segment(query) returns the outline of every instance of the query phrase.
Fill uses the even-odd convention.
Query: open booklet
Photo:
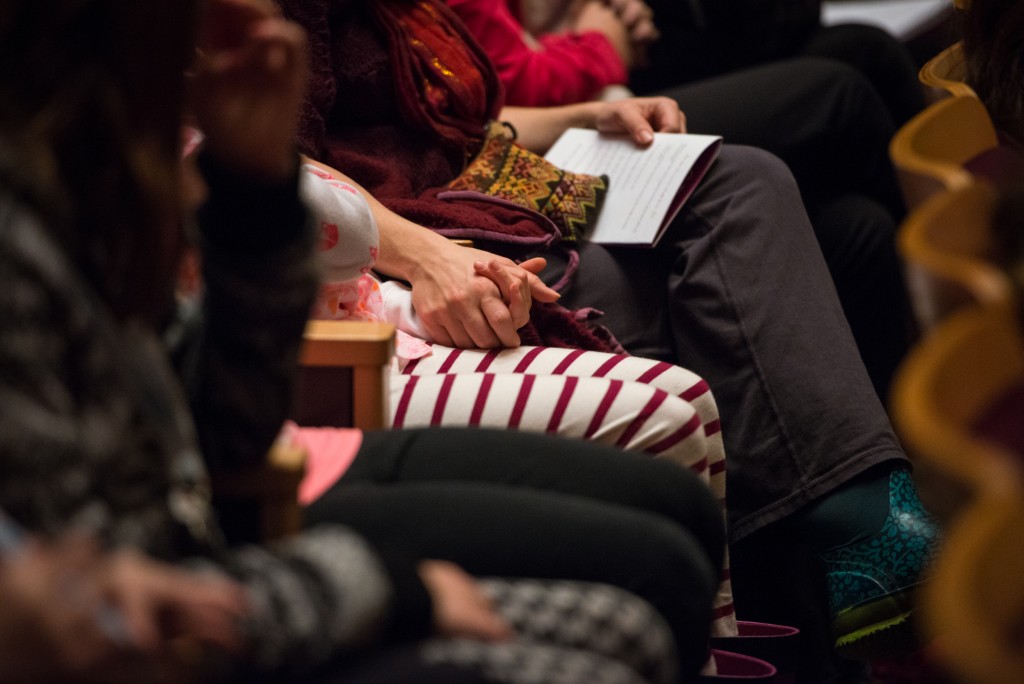
[[[654,246],[716,158],[722,140],[720,136],[656,133],[654,142],[646,147],[639,147],[626,136],[601,134],[593,130],[571,128],[562,135],[545,156],[548,161],[568,171],[609,176],[609,188],[596,224],[588,230],[587,240],[601,244]]]

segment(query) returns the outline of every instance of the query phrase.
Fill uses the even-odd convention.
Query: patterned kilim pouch
[[[561,234],[562,241],[579,242],[589,225],[596,220],[608,188],[608,177],[573,173],[556,167],[540,156],[515,143],[515,131],[510,125],[495,121],[490,123],[482,150],[460,175],[448,185],[449,190],[476,192],[510,202],[542,214],[552,221]]]

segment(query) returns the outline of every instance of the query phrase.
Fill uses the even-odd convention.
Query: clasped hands
[[[561,296],[542,282],[537,275],[547,264],[543,258],[530,259],[517,265],[510,260],[476,249],[449,244],[432,254],[424,256],[410,280],[413,284],[412,293],[415,310],[430,334],[433,342],[457,348],[519,347],[520,340],[517,330],[529,322],[532,301],[554,302]]]

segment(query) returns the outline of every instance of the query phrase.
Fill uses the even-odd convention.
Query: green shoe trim
[[[851,607],[842,611],[832,619],[832,629],[838,640],[842,640],[865,631],[870,632],[875,626],[884,624],[913,612],[915,605],[916,592],[912,589],[869,601],[858,606]]]
[[[837,648],[849,647],[860,641],[874,634],[878,633],[905,622],[909,619],[913,611],[908,611],[896,617],[880,623],[873,624],[867,627],[846,635],[837,639],[835,643]]]
[[[873,661],[893,658],[905,655],[919,647],[918,638],[911,621],[916,611],[908,611],[881,623],[877,623],[841,637],[835,641],[835,648],[838,654],[849,659],[864,661]]]

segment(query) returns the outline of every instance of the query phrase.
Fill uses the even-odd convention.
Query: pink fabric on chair
[[[308,505],[320,497],[342,477],[355,458],[362,443],[362,431],[357,429],[343,428],[320,428],[300,427],[290,422],[284,429],[285,437],[304,449],[307,453],[306,473],[299,487],[298,497],[300,505]]]

